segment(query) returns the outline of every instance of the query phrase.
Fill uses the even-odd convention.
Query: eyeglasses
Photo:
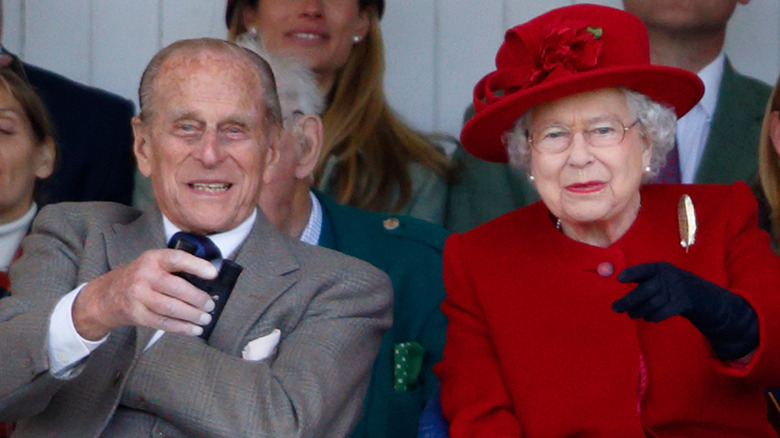
[[[578,131],[582,132],[586,143],[597,148],[613,146],[621,143],[627,131],[639,123],[638,119],[626,127],[619,119],[608,118],[593,122],[581,129],[577,129],[564,125],[548,125],[527,134],[529,144],[539,152],[552,154],[564,152],[570,147],[574,133]]]

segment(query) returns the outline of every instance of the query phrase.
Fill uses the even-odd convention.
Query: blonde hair
[[[775,149],[769,136],[770,130],[770,123],[771,113],[775,111],[780,111],[780,76],[778,80],[767,104],[764,116],[759,143],[759,176],[762,189],[768,203],[771,209],[771,219],[774,241],[780,241],[780,157]]]
[[[446,156],[425,136],[408,127],[388,105],[384,93],[384,56],[380,22],[375,8],[369,6],[370,28],[364,40],[354,46],[328,97],[329,106],[323,116],[325,130],[323,152],[314,175],[316,184],[330,183],[327,188],[340,203],[376,211],[393,212],[401,210],[411,200],[412,182],[408,166],[415,162],[446,179],[451,165]],[[229,37],[233,39],[247,30],[243,22],[243,11],[248,7],[257,6],[257,0],[238,0],[230,21]],[[332,174],[327,182],[322,182],[327,166]]]

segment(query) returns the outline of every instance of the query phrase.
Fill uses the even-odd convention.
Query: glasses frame
[[[526,138],[529,145],[540,153],[547,154],[555,154],[562,153],[570,149],[571,147],[573,136],[576,132],[586,133],[584,129],[576,129],[567,127],[572,135],[566,147],[559,151],[552,151],[541,149],[534,144],[533,137],[528,129],[526,132]],[[621,144],[625,137],[626,132],[641,122],[638,117],[632,123],[627,126],[618,118],[612,119],[621,125],[622,129],[622,134],[619,140],[613,144],[600,146],[590,142],[587,135],[583,136],[586,144],[592,147],[601,148],[609,147]]]

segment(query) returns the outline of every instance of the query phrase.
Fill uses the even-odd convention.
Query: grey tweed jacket
[[[58,299],[70,290],[138,257],[144,250],[165,247],[160,211],[155,207],[143,212],[111,203],[57,204],[42,210],[23,246],[23,256],[12,266],[12,296],[0,302],[0,419],[20,421],[14,437],[292,437],[345,436],[358,420],[371,369],[383,333],[391,324],[392,291],[387,275],[363,262],[322,248],[309,246],[284,237],[260,214],[247,240],[233,258],[245,268],[207,344],[204,340],[167,333],[144,352],[154,329],[129,327],[113,330],[107,341],[81,362],[70,379],[57,379],[48,372],[47,335],[49,316]],[[282,332],[274,356],[261,361],[242,360],[242,349],[251,341],[276,329]]]

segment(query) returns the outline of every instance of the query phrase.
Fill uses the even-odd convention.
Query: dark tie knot
[[[178,232],[173,235],[168,244],[168,247],[174,249],[180,249],[195,255],[198,257],[211,261],[222,258],[221,252],[211,239],[206,236],[183,232]]]

